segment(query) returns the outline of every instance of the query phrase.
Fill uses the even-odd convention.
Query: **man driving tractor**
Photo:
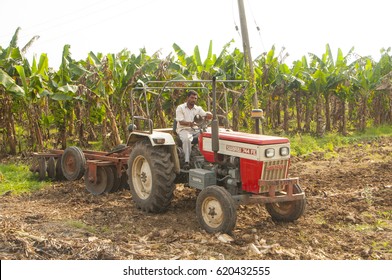
[[[185,162],[184,169],[189,171],[190,167],[189,163],[193,139],[198,137],[199,131],[193,129],[195,125],[194,119],[197,114],[208,119],[212,119],[212,115],[210,112],[206,112],[201,106],[196,105],[198,95],[196,91],[192,90],[187,92],[187,97],[186,102],[178,106],[176,110],[176,116],[177,126],[176,131],[180,138],[182,142],[182,146],[185,156]]]

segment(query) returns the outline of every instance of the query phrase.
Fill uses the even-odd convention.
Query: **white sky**
[[[225,44],[234,38],[235,42],[232,46],[242,49],[242,40],[234,25],[240,29],[237,0],[77,0],[58,1],[54,0],[30,0],[8,1],[3,0],[1,4],[0,29],[0,46],[7,47],[17,27],[22,27],[19,37],[19,46],[23,47],[35,34],[41,37],[30,49],[26,55],[30,60],[35,54],[47,53],[49,57],[49,65],[58,68],[64,44],[70,44],[72,57],[77,60],[86,58],[89,52],[116,53],[125,48],[138,54],[140,48],[145,47],[150,55],[162,48],[164,55],[173,51],[172,44],[177,43],[190,56],[193,52],[194,47],[198,45],[204,60],[209,44],[209,40],[213,40],[213,52],[219,54]],[[244,0],[252,51],[254,58],[275,45],[278,51],[284,46],[289,54],[288,64],[310,52],[320,56],[325,52],[325,44],[329,43],[335,55],[339,47],[346,54],[351,47],[355,47],[355,52],[362,56],[370,55],[378,61],[380,54],[380,49],[392,47],[391,24],[391,10],[387,0],[359,0],[355,1],[341,0]],[[256,31],[256,26],[260,27],[260,32]]]

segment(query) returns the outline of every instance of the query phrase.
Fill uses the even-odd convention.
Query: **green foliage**
[[[90,233],[96,234],[97,232],[96,228],[95,228],[92,226],[86,224],[82,221],[76,220],[69,220],[65,223],[70,227],[76,228]]]
[[[18,86],[12,78],[5,72],[1,69],[0,70],[0,86],[3,86],[7,92],[18,95],[19,96],[24,96],[25,94],[24,90],[19,86]]]
[[[291,147],[291,155],[295,156],[304,155],[311,153],[315,151],[322,151],[322,147],[320,147],[320,143],[317,140],[317,139],[308,135],[300,135],[298,134],[293,137],[290,137]]]
[[[26,50],[38,37],[34,37],[22,48],[18,46],[19,27],[7,47],[0,47],[0,115],[0,119],[10,125],[1,127],[0,140],[4,142],[2,150],[16,153],[16,144],[25,143],[33,149],[42,150],[45,146],[44,141],[58,142],[63,146],[72,138],[88,147],[88,141],[105,140],[109,134],[112,142],[117,142],[127,134],[127,127],[130,122],[130,92],[136,87],[151,81],[210,79],[214,76],[221,80],[249,80],[248,87],[236,102],[236,112],[227,112],[231,119],[236,121],[233,129],[251,132],[253,126],[250,114],[257,93],[258,107],[265,111],[265,130],[283,131],[288,135],[302,133],[301,137],[297,136],[298,143],[304,142],[305,146],[293,144],[293,153],[305,154],[312,150],[325,149],[332,153],[339,141],[349,141],[345,138],[329,139],[328,134],[338,130],[340,135],[347,135],[347,130],[363,131],[372,126],[392,124],[392,99],[390,92],[392,81],[392,63],[391,48],[381,50],[382,57],[379,62],[354,54],[354,47],[345,56],[340,48],[335,58],[328,43],[322,56],[311,54],[296,61],[291,66],[283,62],[288,55],[283,47],[279,52],[274,46],[268,51],[259,55],[253,62],[255,80],[251,82],[250,67],[246,67],[243,54],[239,49],[229,50],[233,39],[225,45],[218,55],[214,54],[212,41],[208,44],[207,55],[203,58],[197,45],[189,56],[178,44],[173,44],[174,54],[161,59],[158,52],[149,56],[144,48],[136,55],[125,49],[116,54],[89,53],[85,60],[75,61],[72,57],[70,44],[63,47],[62,62],[57,71],[49,67],[49,58],[43,53],[38,60],[34,57],[31,67],[24,55]],[[170,123],[182,91],[165,93],[157,104],[149,108],[155,127],[162,127]],[[306,139],[304,132],[308,135],[317,135],[321,137],[320,143]],[[205,105],[207,98],[205,92],[200,92],[200,104]],[[141,106],[135,109],[139,115],[147,115]],[[26,127],[23,134],[14,135],[19,127]],[[240,93],[241,88],[228,88]],[[45,131],[54,131],[51,135],[45,135]],[[234,100],[229,100],[228,105],[234,104]],[[104,147],[114,143],[104,143]],[[224,103],[219,106],[226,109]]]
[[[364,132],[356,132],[352,134],[347,136],[343,136],[337,133],[329,133],[321,138],[317,137],[313,137],[309,135],[303,135],[297,134],[292,137],[289,137],[291,144],[291,154],[294,156],[306,155],[318,151],[327,153],[332,152],[337,148],[360,143],[363,142],[375,140],[380,137],[392,137],[392,126],[385,125],[366,129]]]
[[[14,164],[0,164],[0,195],[10,191],[14,194],[18,194],[38,190],[46,186],[50,185],[50,181],[38,181],[38,175],[34,174],[30,172],[28,166],[24,165]]]

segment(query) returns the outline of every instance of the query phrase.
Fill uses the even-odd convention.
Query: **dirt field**
[[[299,176],[307,197],[306,214],[294,223],[274,223],[263,206],[239,206],[237,225],[232,236],[206,234],[198,225],[195,214],[196,192],[179,184],[175,193],[175,198],[167,212],[162,214],[145,214],[135,208],[129,191],[124,190],[116,193],[94,196],[86,192],[83,181],[53,183],[51,187],[29,194],[18,196],[7,194],[0,197],[0,259],[161,259],[270,259],[274,260],[301,259],[323,260],[392,259],[392,138],[385,138],[369,143],[364,143],[335,151],[334,156],[317,153],[305,157],[293,158],[290,176]]]

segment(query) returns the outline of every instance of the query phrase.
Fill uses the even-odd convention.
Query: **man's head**
[[[197,101],[198,97],[198,95],[196,91],[192,90],[190,90],[189,92],[188,90],[187,97],[187,101],[186,99],[187,105],[188,107],[193,108]]]

